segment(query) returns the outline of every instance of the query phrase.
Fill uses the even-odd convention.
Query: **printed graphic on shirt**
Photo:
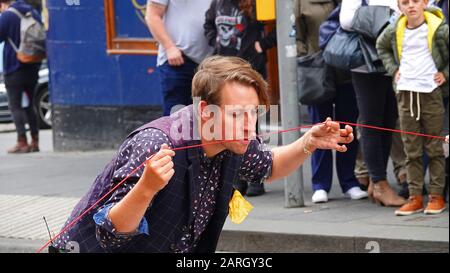
[[[242,42],[242,37],[244,33],[245,28],[244,15],[240,10],[236,8],[232,8],[231,12],[227,12],[221,9],[217,11],[216,19],[215,21],[218,31],[217,40],[217,44],[220,44],[221,47],[226,48],[236,49],[238,51],[240,50]]]

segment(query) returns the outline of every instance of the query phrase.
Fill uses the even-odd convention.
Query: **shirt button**
[[[170,250],[175,251],[176,247],[177,246],[173,243],[171,244],[170,245]]]
[[[184,232],[188,232],[186,231],[188,230],[186,225],[183,225],[182,227],[182,231]]]

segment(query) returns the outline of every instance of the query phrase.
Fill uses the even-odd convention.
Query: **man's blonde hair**
[[[220,105],[221,91],[226,83],[238,83],[245,86],[252,86],[256,91],[259,99],[259,103],[269,108],[270,104],[268,93],[268,84],[257,71],[254,70],[248,62],[240,58],[236,57],[213,56],[207,58],[200,64],[192,82],[192,97],[200,97],[200,99],[205,101],[209,104],[213,104]]]

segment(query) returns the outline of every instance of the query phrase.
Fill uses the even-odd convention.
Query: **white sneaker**
[[[363,199],[368,197],[368,193],[366,191],[362,191],[359,187],[354,187],[350,189],[344,194],[350,197],[350,199],[355,200]]]
[[[319,190],[315,191],[312,197],[312,202],[315,203],[324,203],[328,202],[328,196],[326,191],[324,190]]]

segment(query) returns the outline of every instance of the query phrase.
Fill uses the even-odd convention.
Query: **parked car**
[[[38,83],[36,87],[35,96],[35,106],[37,110],[38,115],[41,129],[46,129],[51,128],[52,124],[52,112],[50,96],[49,91],[49,71],[45,62],[43,64],[39,72],[39,76]],[[0,122],[11,122],[12,118],[11,113],[9,109],[7,93],[4,82],[2,74],[0,77]]]

